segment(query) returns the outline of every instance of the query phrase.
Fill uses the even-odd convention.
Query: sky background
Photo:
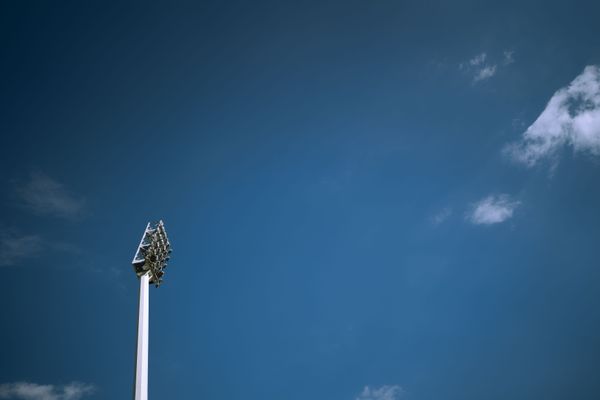
[[[319,1],[315,2],[253,1],[107,4],[103,2],[9,2],[1,5],[0,122],[0,271],[4,285],[0,295],[0,399],[61,400],[130,398],[134,371],[138,284],[130,263],[147,221],[163,218],[175,252],[161,287],[150,291],[150,399],[422,400],[597,399],[600,388],[600,270],[598,262],[600,227],[600,2],[530,1]]]

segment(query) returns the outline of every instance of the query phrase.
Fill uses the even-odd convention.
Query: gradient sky
[[[0,272],[4,282],[0,297],[0,399],[50,400],[125,399],[132,395],[138,285],[130,263],[147,220],[163,218],[175,251],[162,287],[150,291],[150,399],[269,400],[469,400],[596,399],[600,390],[600,208],[600,2],[488,1],[319,1],[315,2],[253,1],[110,4],[103,2],[9,2],[1,5],[0,122]]]

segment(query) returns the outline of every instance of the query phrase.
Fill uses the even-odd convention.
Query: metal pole
[[[149,288],[150,282],[157,287],[162,283],[165,268],[172,252],[162,219],[160,221],[148,223],[132,261],[133,268],[140,281],[138,312],[137,341],[136,353],[135,376],[133,400],[148,400],[148,385],[149,309]]]
[[[149,272],[140,277],[139,302],[138,316],[137,339],[136,361],[135,374],[135,379],[134,400],[148,400],[148,343],[149,335],[148,336],[149,325]]]

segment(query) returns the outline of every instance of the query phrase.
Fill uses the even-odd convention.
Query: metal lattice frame
[[[139,246],[132,262],[135,273],[139,277],[149,273],[150,284],[154,284],[157,288],[161,284],[163,275],[172,251],[162,220],[148,223]]]

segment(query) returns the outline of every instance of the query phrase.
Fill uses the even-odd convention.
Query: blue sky
[[[402,2],[398,1],[240,2],[182,2],[175,4],[108,4],[71,2],[3,4],[0,14],[2,36],[0,146],[0,269],[3,279],[0,320],[0,399],[61,400],[128,398],[132,391],[138,284],[130,263],[147,220],[163,218],[175,251],[163,285],[150,293],[150,397],[156,399],[472,400],[489,399],[597,399],[600,350],[600,271],[598,267],[600,147],[600,6],[594,2]]]

